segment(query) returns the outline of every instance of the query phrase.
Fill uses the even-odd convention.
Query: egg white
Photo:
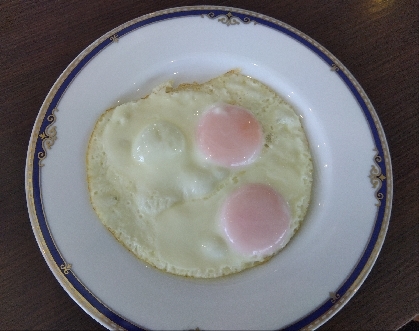
[[[306,213],[310,199],[313,167],[308,143],[299,119],[293,108],[271,89],[257,80],[243,75],[236,71],[231,71],[202,84],[183,84],[174,89],[169,82],[158,87],[148,96],[137,101],[124,104],[105,112],[97,122],[90,139],[87,154],[87,170],[89,191],[92,205],[101,221],[121,243],[141,259],[160,269],[179,275],[209,278],[230,274],[248,268],[268,259],[270,256],[246,256],[236,251],[226,237],[219,223],[219,213],[225,199],[241,185],[249,183],[260,183],[269,185],[278,191],[287,201],[291,215],[291,232],[281,248],[285,246],[300,225]],[[204,158],[197,150],[195,134],[199,116],[210,106],[221,102],[238,105],[252,112],[262,126],[265,142],[262,152],[252,164],[234,169],[217,166]]]

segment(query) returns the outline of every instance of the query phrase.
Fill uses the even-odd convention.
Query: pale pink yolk
[[[238,106],[226,104],[217,105],[204,112],[199,122],[197,132],[197,139],[198,147],[204,155],[216,164],[227,167],[234,167],[248,164],[254,161],[260,152],[262,145],[262,132],[261,127],[257,120],[250,112],[243,108]]]
[[[290,214],[288,205],[282,196],[268,185],[260,184],[248,184],[241,187],[230,195],[227,199],[222,210],[221,223],[228,238],[233,246],[242,253],[249,255],[254,255],[267,256],[273,254],[286,243],[290,226]]]

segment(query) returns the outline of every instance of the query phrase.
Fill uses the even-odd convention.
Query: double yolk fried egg
[[[310,199],[313,168],[308,143],[299,119],[293,109],[270,88],[258,81],[233,70],[202,84],[182,84],[174,88],[170,82],[158,86],[145,98],[118,106],[105,112],[97,121],[89,142],[87,154],[88,186],[92,205],[100,220],[124,246],[142,260],[162,270],[178,275],[205,278],[217,277],[234,273],[266,261],[285,246],[298,229],[306,213]]]

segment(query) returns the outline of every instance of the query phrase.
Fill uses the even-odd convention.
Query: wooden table
[[[392,159],[394,178],[394,198],[392,215],[386,240],[376,263],[367,279],[353,299],[321,329],[398,329],[419,312],[418,245],[419,222],[418,171],[418,96],[419,86],[418,5],[416,1],[375,0],[339,1],[252,1],[212,1],[211,4],[238,7],[268,15],[289,24],[312,37],[342,61],[360,83],[373,103],[386,133]],[[30,224],[26,206],[24,176],[26,153],[31,130],[42,102],[58,76],[81,51],[101,35],[127,21],[150,12],[171,7],[209,3],[183,0],[171,0],[151,2],[106,0],[94,2],[79,0],[75,1],[0,1],[0,104],[1,188],[0,203],[2,224],[0,234],[0,329],[103,329],[74,302],[61,287],[48,268],[37,246]]]

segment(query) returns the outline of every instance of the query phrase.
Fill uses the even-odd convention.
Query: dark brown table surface
[[[26,153],[31,131],[39,109],[50,88],[63,70],[83,49],[106,32],[129,20],[154,11],[178,6],[206,4],[236,7],[258,12],[279,19],[312,37],[337,57],[352,73],[364,89],[374,105],[385,131],[391,153],[394,177],[394,193],[393,208],[388,233],[380,255],[368,278],[350,302],[320,329],[393,329],[398,329],[419,312],[418,235],[419,231],[418,162],[418,93],[419,89],[418,2],[389,0],[325,1],[288,0],[284,1],[219,1],[205,2],[178,0],[148,2],[132,1],[22,1],[0,1],[0,144],[1,148],[0,205],[1,210],[0,251],[0,329],[103,329],[69,297],[56,280],[43,259],[32,232],[26,206],[24,177]]]

